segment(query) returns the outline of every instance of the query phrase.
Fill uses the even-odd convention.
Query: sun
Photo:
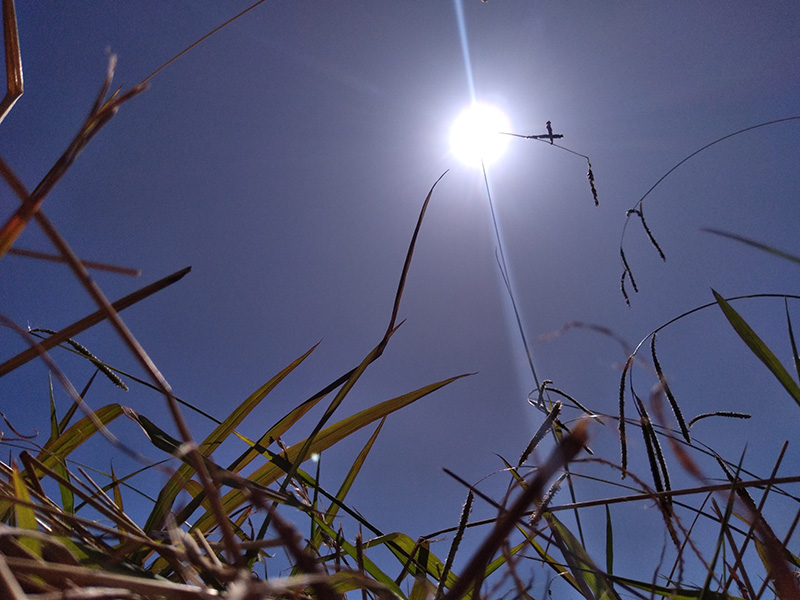
[[[509,140],[508,136],[498,133],[507,132],[511,129],[510,120],[501,109],[489,104],[476,102],[460,113],[453,124],[450,136],[450,145],[452,153],[467,166],[480,167],[482,160],[484,165],[489,165],[497,161],[503,154]]]

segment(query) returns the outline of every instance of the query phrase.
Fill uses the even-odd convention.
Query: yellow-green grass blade
[[[323,429],[307,449],[306,457],[313,453],[320,453],[362,428],[400,409],[466,375],[455,376],[372,406]],[[249,476],[250,481],[262,486],[266,486],[274,482],[286,472],[272,461],[260,467]],[[225,512],[229,514],[246,500],[246,495],[242,490],[234,489],[221,498]],[[205,533],[215,524],[213,513],[207,512],[197,520],[194,527]],[[290,463],[296,463],[302,449],[307,448],[306,439],[294,445],[287,450],[285,457]]]
[[[120,512],[124,513],[124,508],[122,496],[121,494],[120,483],[115,474],[114,469],[112,464],[110,470],[112,482],[113,490],[113,494],[114,502],[120,511]]]
[[[427,600],[432,597],[432,595],[435,590],[431,582],[425,576],[419,576],[415,578],[408,600]]]
[[[350,490],[377,438],[386,420],[385,416],[380,422],[374,432],[360,452],[343,481],[336,495],[337,502],[342,503]],[[332,523],[339,509],[339,504],[333,502],[326,513],[325,518],[328,523]]]
[[[55,440],[47,442],[37,458],[42,464],[52,469],[63,463],[68,455],[99,431],[98,425],[106,426],[112,421],[122,414],[122,407],[118,404],[110,404],[93,411],[92,415],[85,416],[63,432]]]
[[[336,594],[344,594],[347,592],[361,589],[373,592],[379,600],[394,600],[396,597],[391,591],[372,579],[358,572],[341,570],[331,574],[326,580]]]
[[[371,560],[362,553],[360,557],[361,563],[365,572],[377,581],[385,586],[395,594],[401,598],[407,598],[399,586]],[[321,518],[318,515],[311,513],[312,518],[321,529],[329,536],[333,539],[336,539],[341,548],[352,558],[356,561],[358,555],[356,547],[343,538]]]
[[[255,442],[255,443],[235,432],[233,432],[250,446],[239,458],[232,463],[229,469],[234,472],[238,472],[260,455],[264,453],[264,449],[274,440],[278,439],[287,431],[321,400],[327,395],[325,394],[317,394],[293,409],[276,423]]]
[[[547,521],[575,580],[586,597],[596,598],[600,600],[619,599],[608,578],[597,567],[585,549],[565,525],[558,520],[553,513],[545,513],[544,517]]]
[[[347,395],[369,365],[381,355],[391,336],[397,329],[389,329],[381,341],[349,375],[310,435],[305,440],[292,461],[292,465],[280,489],[285,489],[293,478],[297,469],[307,457],[317,451],[311,449],[322,429],[344,400]]]
[[[517,524],[517,529],[527,537],[526,543],[530,544],[543,561],[556,573],[559,578],[565,581],[577,591],[581,591],[575,579],[566,566],[562,564],[554,557],[547,552],[533,537],[533,535]]]
[[[507,553],[502,554],[488,564],[484,572],[483,578],[485,579],[500,568],[507,563],[508,559],[514,556],[522,550],[527,544],[527,540],[509,549]]]
[[[53,390],[52,379],[49,375],[48,379],[50,402],[50,418],[51,432],[47,443],[52,443],[60,436],[61,432],[56,411]],[[70,489],[66,486],[59,484],[60,492],[62,503],[62,509],[69,514],[74,514],[74,495]],[[60,462],[54,466],[54,470],[65,479],[69,479],[69,473],[64,463]]]
[[[773,353],[734,308],[720,295],[716,291],[712,290],[716,301],[731,325],[757,358],[762,361],[773,374],[798,405],[800,405],[800,387]]]
[[[405,533],[394,532],[375,539],[366,544],[367,549],[380,544],[384,545],[395,555],[402,566],[410,572],[412,576],[421,576],[430,575],[437,579],[444,573],[444,563],[427,549],[421,550],[423,544],[427,545],[427,541],[418,543]],[[446,577],[445,584],[448,588],[457,582],[457,576],[451,572]],[[422,555],[424,560],[419,559]]]
[[[282,370],[249,396],[221,423],[206,438],[199,446],[200,453],[206,457],[210,456],[215,449],[229,437],[241,423],[276,386],[310,355],[316,346],[314,346]],[[180,491],[196,470],[191,465],[185,461],[170,478],[160,492],[156,503],[146,523],[145,530],[149,531],[162,525],[165,518],[171,509],[175,499]]]
[[[386,416],[380,422],[378,426],[358,455],[349,470],[335,496],[337,502],[332,502],[325,514],[324,519],[328,524],[332,524],[335,517],[338,513],[341,503],[343,503],[361,469],[379,434],[385,422]],[[308,544],[313,548],[319,548],[321,543],[322,537],[321,531],[316,530]]]
[[[38,527],[34,509],[30,506],[15,501],[14,506],[14,513],[17,527],[21,529],[33,531],[38,531]],[[12,477],[14,489],[14,495],[16,499],[25,503],[30,503],[31,499],[26,485],[18,470],[17,466],[13,464],[12,471]],[[21,536],[19,541],[21,545],[32,553],[35,557],[41,557],[41,544],[39,538],[31,537]]]

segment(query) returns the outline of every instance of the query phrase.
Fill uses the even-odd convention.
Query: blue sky
[[[389,419],[351,501],[380,527],[421,535],[456,523],[465,491],[440,471],[446,466],[473,482],[503,466],[494,452],[515,460],[543,418],[525,399],[533,386],[495,261],[496,244],[481,173],[455,162],[447,145],[450,125],[470,97],[454,7],[450,2],[274,4],[261,5],[153,77],[149,91],[129,102],[91,144],[44,204],[44,210],[81,257],[140,268],[139,280],[98,272],[97,281],[112,300],[190,264],[194,270],[184,280],[122,315],[179,395],[220,418],[275,373],[318,341],[320,346],[243,427],[256,436],[294,406],[357,363],[381,339],[406,251],[422,201],[436,178],[451,169],[437,187],[422,230],[400,314],[406,321],[342,410],[342,415],[455,374],[476,372]],[[749,237],[797,254],[798,120],[764,127],[720,143],[680,167],[647,197],[644,214],[668,258],[661,262],[636,221],[629,224],[622,243],[640,288],[627,308],[620,292],[620,240],[627,210],[670,168],[699,147],[739,129],[800,114],[799,7],[793,3],[545,3],[489,0],[464,3],[476,95],[505,109],[517,134],[542,133],[548,119],[564,136],[563,145],[591,158],[601,206],[593,206],[583,159],[545,144],[516,139],[488,175],[508,265],[538,374],[598,412],[615,413],[623,351],[610,339],[579,328],[546,342],[539,338],[575,320],[607,327],[634,345],[667,320],[723,294],[799,293],[795,265],[699,230],[708,226]],[[0,129],[0,154],[32,189],[76,133],[99,87],[111,50],[119,59],[115,83],[127,88],[142,80],[178,52],[243,8],[248,3],[22,3],[18,7],[26,92]],[[715,409],[752,412],[750,422],[709,420],[696,426],[696,436],[734,461],[747,444],[749,467],[768,472],[781,442],[793,436],[797,407],[745,348],[715,308],[686,319],[659,334],[660,360],[688,417]],[[60,329],[95,308],[63,266],[6,255],[0,263],[0,312],[25,326]],[[47,372],[31,363],[0,380],[0,407],[23,430],[47,430]],[[790,354],[781,300],[756,300],[735,305],[787,364]],[[167,417],[158,395],[136,387],[126,394],[102,384],[86,400],[94,406],[119,401],[156,420]],[[101,324],[78,339],[114,366],[135,371],[134,362],[108,327]],[[366,436],[325,457],[331,487]],[[615,423],[591,430],[598,450],[616,460]],[[127,443],[158,459],[133,424],[119,422],[114,429]],[[86,365],[56,353],[78,388],[88,376]],[[51,251],[43,235],[29,226],[18,247]],[[13,333],[1,331],[3,358],[23,348]],[[644,368],[635,374],[638,389],[647,394],[654,380]],[[0,196],[0,208],[9,215],[17,203],[7,188]],[[187,414],[199,438],[214,425]],[[57,390],[56,401],[64,411],[69,399]],[[635,458],[633,467],[646,475],[645,461]],[[790,446],[791,465],[797,466],[797,449]]]

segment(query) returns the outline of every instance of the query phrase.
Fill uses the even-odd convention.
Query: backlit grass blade
[[[47,443],[53,443],[57,440],[61,433],[61,429],[58,421],[53,394],[52,378],[48,376],[50,407],[50,415],[51,433]],[[69,514],[74,514],[74,495],[68,486],[59,485],[63,510]],[[64,463],[59,461],[54,467],[54,470],[65,479],[69,480],[69,473]]]
[[[712,290],[716,301],[731,325],[739,336],[747,345],[759,360],[761,360],[773,374],[798,405],[800,405],[800,387],[773,353],[740,315],[730,305],[721,295]]]
[[[407,598],[399,586],[371,560],[362,553],[361,558],[363,570],[377,581],[385,586],[400,598]],[[330,537],[337,540],[343,550],[354,560],[356,560],[358,553],[355,546],[339,536],[336,531],[332,528],[320,517],[312,513],[311,515],[317,525]]]
[[[531,545],[542,560],[546,564],[554,571],[559,578],[565,581],[576,590],[581,592],[577,582],[566,566],[562,564],[554,557],[547,552],[534,538],[531,534],[526,532],[521,526],[516,526],[519,530],[528,537],[527,544]]]
[[[222,443],[230,436],[241,423],[276,386],[309,356],[316,346],[316,344],[247,397],[230,415],[212,431],[198,447],[201,454],[207,457]],[[146,531],[163,526],[164,519],[169,512],[177,495],[195,471],[191,464],[185,463],[176,470],[162,489],[145,526]],[[175,451],[162,448],[161,449],[171,453]],[[148,431],[148,437],[153,438]]]
[[[611,583],[603,572],[599,570],[588,554],[585,549],[569,530],[551,513],[545,513],[544,517],[547,521],[564,558],[567,563],[574,578],[585,597],[600,600],[620,599]]]
[[[21,529],[33,531],[38,531],[38,526],[35,515],[34,509],[28,505],[17,502],[14,505],[14,513],[17,527]],[[15,498],[25,503],[30,503],[31,499],[26,485],[20,474],[16,465],[12,465],[12,478]],[[38,538],[21,536],[19,541],[21,545],[32,553],[35,557],[41,557],[41,544]]]
[[[98,430],[98,423],[105,426],[122,414],[122,407],[118,404],[110,404],[93,411],[93,416],[85,416],[61,434],[54,441],[46,443],[37,458],[41,463],[50,468],[54,469],[65,460],[69,454],[95,434]]]
[[[308,449],[306,455],[322,452],[353,433],[393,412],[398,410],[466,375],[460,375],[432,384],[365,409],[322,430]],[[273,461],[260,467],[249,476],[249,480],[261,486],[267,486],[283,475],[285,471]],[[226,513],[229,514],[246,500],[245,494],[240,490],[234,489],[223,497],[223,505]],[[306,447],[306,439],[288,448],[285,459],[295,465],[302,448]],[[207,512],[198,519],[194,527],[205,533],[214,525],[214,516]]]
[[[116,476],[114,470],[113,465],[111,465],[110,470],[111,477],[112,481],[114,502],[117,507],[121,513],[124,513],[124,508],[119,481]]]
[[[343,481],[336,495],[337,502],[333,502],[324,517],[328,523],[332,523],[340,507],[351,488],[384,425],[386,418],[385,416],[380,422],[378,426],[358,455]]]
[[[395,532],[370,541],[367,545],[368,549],[374,547],[380,542],[385,545],[396,557],[405,570],[415,577],[429,575],[438,579],[444,571],[444,563],[434,554],[430,552],[427,540],[416,541],[404,533]],[[457,577],[451,572],[445,578],[445,585],[449,587],[455,583]]]
[[[324,518],[328,524],[332,524],[334,519],[343,503],[346,496],[353,484],[376,440],[385,422],[385,417],[381,421],[375,431],[370,437],[366,444],[359,453],[349,470],[335,496],[335,501],[333,501],[325,513]],[[322,542],[322,535],[320,530],[315,530],[311,536],[308,545],[311,548],[319,550]],[[315,479],[314,485],[319,481],[319,473]],[[319,488],[315,485],[313,489],[317,492]]]
[[[424,576],[419,576],[415,578],[408,600],[427,600],[430,598],[434,591],[432,583]]]

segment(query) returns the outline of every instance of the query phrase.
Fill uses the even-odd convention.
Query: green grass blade
[[[597,598],[598,600],[620,599],[608,578],[596,566],[584,548],[571,532],[551,513],[545,513],[545,517],[575,580],[586,597]]]
[[[402,566],[415,577],[429,575],[437,579],[444,573],[444,563],[435,555],[429,551],[427,540],[417,542],[404,533],[395,532],[375,539],[366,544],[367,549],[383,543],[394,554]],[[457,578],[451,571],[445,578],[445,585],[449,587],[454,584]]]
[[[83,417],[51,442],[46,443],[44,447],[37,457],[40,462],[51,469],[55,469],[59,464],[63,463],[69,454],[95,434],[98,430],[98,423],[105,426],[122,414],[122,407],[118,404],[110,404],[93,411],[93,415]]]
[[[528,537],[527,543],[530,544],[545,564],[547,564],[556,574],[559,578],[565,581],[577,591],[581,591],[575,579],[569,571],[567,567],[559,562],[556,558],[551,555],[533,538],[531,533],[525,532],[527,531],[518,525],[517,529],[522,533]]]
[[[381,420],[375,431],[362,449],[348,472],[335,496],[336,501],[332,502],[325,514],[324,519],[328,524],[332,524],[347,494],[351,488],[367,457],[385,422],[385,418]],[[309,540],[309,546],[315,549],[319,549],[322,542],[322,532],[316,529]],[[319,475],[315,479],[315,483],[319,481]]]
[[[212,431],[198,447],[201,454],[207,457],[222,443],[230,436],[241,423],[276,386],[309,356],[316,347],[316,345],[296,359],[267,382],[252,393],[221,423]],[[180,491],[196,470],[190,464],[185,462],[176,471],[162,489],[145,526],[146,531],[161,527],[175,500]],[[174,449],[159,446],[156,440],[161,439],[161,430],[151,432],[146,425],[150,422],[140,415],[139,423],[156,446],[167,452],[174,453]],[[177,440],[173,438],[169,445],[178,444]]]
[[[372,407],[365,409],[330,426],[321,431],[307,451],[306,457],[313,453],[320,453],[353,433],[441,388],[467,375],[459,375],[424,387],[417,390],[380,403]],[[272,461],[256,469],[249,477],[249,481],[265,487],[274,482],[286,472]],[[225,495],[222,500],[225,511],[228,515],[247,499],[243,490],[235,489]],[[197,520],[194,527],[205,533],[214,525],[213,513],[207,512]],[[292,464],[296,464],[300,451],[306,447],[306,439],[288,448],[285,458]]]
[[[751,350],[755,356],[761,360],[773,374],[798,405],[800,405],[800,387],[773,353],[739,314],[730,305],[721,295],[712,290],[716,301],[722,310],[725,316],[736,332]]]
[[[407,598],[397,584],[372,561],[362,553],[361,559],[364,571],[393,592],[400,598]],[[324,532],[333,539],[337,539],[337,541],[341,547],[349,556],[355,560],[357,559],[357,551],[354,545],[345,540],[321,518],[311,512],[311,517]]]
[[[343,481],[336,495],[336,499],[339,503],[333,502],[325,515],[326,522],[331,523],[338,512],[340,504],[344,502],[344,500],[351,488],[375,442],[385,422],[386,416],[380,422],[374,432],[360,452]]]
[[[38,531],[38,526],[33,508],[29,506],[18,503],[14,503],[14,511],[17,528],[33,531]],[[15,498],[23,502],[30,503],[31,499],[26,485],[18,470],[17,466],[13,464],[12,471],[12,476]],[[20,545],[27,549],[36,557],[42,557],[40,540],[32,537],[21,536],[19,540]]]

